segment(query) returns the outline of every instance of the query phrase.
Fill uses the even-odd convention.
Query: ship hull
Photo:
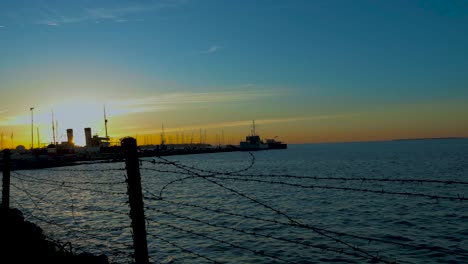
[[[287,144],[281,143],[279,144],[268,144],[268,149],[287,149]]]

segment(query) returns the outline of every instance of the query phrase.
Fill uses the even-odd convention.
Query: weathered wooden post
[[[3,187],[1,210],[5,210],[9,209],[10,191],[10,177],[11,163],[10,165],[11,159],[11,154],[9,149],[4,149],[3,152],[3,182],[2,189]]]
[[[135,260],[137,264],[145,264],[149,263],[146,233],[144,209],[139,164],[136,139],[130,137],[122,139],[121,144],[123,149],[126,162],[127,180],[127,185],[129,198],[130,212],[130,217],[132,221],[133,235],[133,243],[135,255]]]

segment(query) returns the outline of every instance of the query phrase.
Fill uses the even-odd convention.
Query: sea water
[[[141,172],[150,260],[154,263],[209,263],[215,261],[223,263],[371,263],[377,260],[401,263],[468,263],[468,201],[457,199],[450,200],[436,197],[468,197],[468,185],[449,181],[468,182],[468,140],[435,140],[289,145],[289,149],[253,152],[253,158],[248,152],[236,152],[165,157],[171,164],[159,158],[144,158],[141,164]],[[63,242],[71,242],[73,251],[106,254],[114,263],[131,263],[133,258],[131,223],[126,190],[124,163],[106,163],[12,173],[12,206],[21,209],[28,220],[40,225],[48,237]],[[371,181],[370,179],[414,179],[422,182]],[[430,184],[429,180],[444,181]],[[431,195],[426,197],[417,194]]]

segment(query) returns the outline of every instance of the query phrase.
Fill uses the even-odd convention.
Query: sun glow
[[[27,113],[11,117],[1,121],[1,124],[7,126],[13,126],[21,128],[22,133],[16,138],[17,143],[28,142],[25,146],[30,146],[31,143],[27,141],[27,136],[31,136],[31,130],[34,132],[34,145],[37,146],[39,142],[43,145],[53,142],[53,127],[56,132],[56,142],[67,141],[66,129],[73,129],[74,139],[74,143],[79,146],[83,146],[85,143],[84,128],[91,127],[93,135],[105,136],[104,113],[104,104],[99,102],[71,101],[57,104],[53,106],[38,106],[31,110],[29,108]],[[107,118],[116,114],[111,108],[107,107],[106,112]],[[31,129],[31,124],[33,124],[33,128]]]

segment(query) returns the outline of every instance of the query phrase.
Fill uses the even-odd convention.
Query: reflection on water
[[[438,196],[467,196],[467,185],[434,183],[328,180],[322,178],[337,177],[468,181],[468,140],[437,140],[395,142],[293,145],[287,150],[255,152],[255,165],[243,174],[251,176],[224,175],[224,178],[203,178],[181,173],[179,168],[170,165],[142,163],[142,167],[154,170],[142,170],[142,184],[146,197],[145,202],[150,256],[153,262],[202,263],[215,261],[231,263],[279,263],[283,262],[306,263],[328,262],[347,263],[364,263],[369,256],[382,256],[383,260],[416,263],[457,263],[468,262],[468,246],[465,239],[468,235],[466,202],[401,195],[350,191],[345,189],[381,190],[391,193],[420,193]],[[115,263],[130,263],[132,238],[129,219],[124,171],[110,170],[124,167],[123,163],[75,166],[71,168],[29,171],[12,174],[12,204],[25,212],[30,221],[38,223],[50,237],[64,241],[71,241],[75,249],[107,254]],[[181,156],[168,158],[181,164],[209,171],[235,171],[247,167],[251,161],[248,153],[225,153]],[[385,243],[329,233],[318,232],[311,227],[393,242]],[[283,177],[271,177],[271,175],[317,176],[322,179]],[[334,237],[362,250],[355,251],[329,237]],[[404,248],[397,243],[423,247],[427,249]],[[312,186],[341,187],[346,189],[311,188]],[[211,175],[205,171],[197,171],[201,175]],[[162,200],[157,199],[163,187]],[[342,255],[334,252],[343,250]],[[305,225],[298,228],[297,223]],[[263,177],[252,177],[259,174]]]

